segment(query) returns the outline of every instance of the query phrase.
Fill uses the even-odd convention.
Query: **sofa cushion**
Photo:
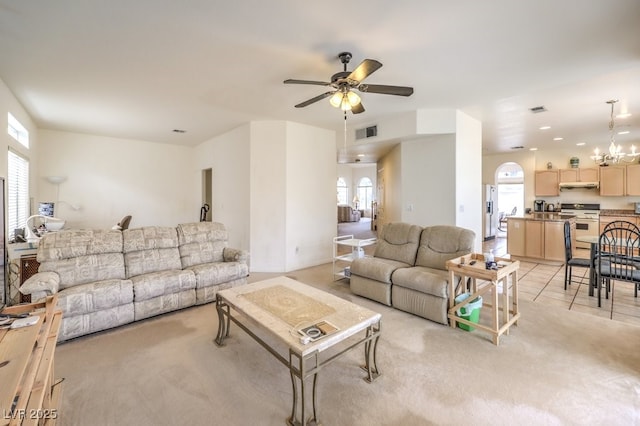
[[[197,289],[216,285],[237,279],[248,277],[248,268],[247,264],[239,262],[216,262],[214,263],[203,264],[191,266],[185,269],[192,271],[195,275]]]
[[[38,244],[37,259],[39,263],[72,258],[83,256],[110,253],[122,253],[123,245],[122,232],[117,230],[64,230],[62,231],[47,233],[42,237]]]
[[[182,270],[179,251],[177,247],[175,248],[158,249],[137,251],[125,253],[124,257],[126,277],[131,278],[140,275],[165,271],[170,270]]]
[[[169,270],[135,276],[131,277],[133,288],[135,302],[146,300],[167,294],[176,293],[191,289],[195,289],[196,285],[195,274],[189,270]]]
[[[119,306],[133,303],[133,288],[131,280],[124,280],[114,279],[94,282],[87,284],[77,285],[58,292],[58,307],[62,309],[63,313],[63,318],[95,312]]]
[[[227,245],[228,235],[224,224],[213,222],[195,222],[197,223],[179,224],[177,228],[178,236],[180,257],[183,269],[189,267],[196,265],[214,262],[223,262],[223,253],[224,249]]]
[[[415,264],[416,254],[420,240],[422,228],[418,226],[405,223],[388,223],[381,228],[374,253],[374,258],[382,258],[397,261],[412,266]]]
[[[354,259],[350,266],[351,274],[390,284],[391,282],[392,273],[399,268],[409,268],[411,265],[393,260],[382,258],[365,257],[365,258]]]
[[[475,235],[473,231],[461,227],[442,225],[437,225],[424,228],[421,235],[415,265],[442,270],[446,270],[446,261],[453,259],[472,252],[474,247]]]
[[[87,255],[82,255],[75,257],[43,262],[39,265],[39,272],[56,272],[59,276],[60,280],[59,285],[60,290],[74,286],[98,281],[109,280],[125,279],[124,257],[121,251],[117,253],[110,253]]]
[[[169,227],[151,226],[125,230],[122,231],[123,237],[123,249],[124,253],[145,250],[157,249],[174,248],[178,248],[178,241],[177,232],[175,227]]]
[[[392,276],[392,281],[394,286],[404,287],[424,293],[443,298],[448,298],[448,288],[449,272],[418,266],[410,268],[402,268],[395,271]]]

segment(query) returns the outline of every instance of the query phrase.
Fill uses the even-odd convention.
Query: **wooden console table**
[[[39,317],[38,322],[34,325],[14,329],[0,328],[0,426],[9,425],[54,425],[59,415],[58,406],[62,390],[62,382],[54,380],[54,355],[63,312],[56,308],[57,296],[48,296],[45,302],[12,306],[3,310],[2,314],[28,314]]]
[[[449,271],[449,306],[448,315],[451,327],[455,328],[458,321],[459,322],[493,334],[493,344],[498,345],[500,336],[504,333],[508,334],[510,325],[516,324],[520,316],[518,309],[518,272],[520,261],[500,258],[495,259],[500,267],[496,270],[486,270],[483,255],[473,253],[446,262],[446,266]],[[484,304],[491,307],[492,313],[491,326],[473,323],[457,316],[455,312],[488,291],[492,292],[490,305],[485,302]],[[455,289],[456,275],[465,283],[466,278],[471,278],[471,296],[456,305],[455,300],[456,294]],[[509,295],[509,285],[511,285],[511,301]],[[498,312],[502,310],[502,322]],[[502,298],[502,307],[498,304]],[[459,288],[464,291],[464,285]]]

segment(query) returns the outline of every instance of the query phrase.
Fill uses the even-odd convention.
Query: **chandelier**
[[[634,162],[640,153],[636,153],[636,148],[632,144],[631,153],[627,154],[624,153],[620,145],[616,145],[615,141],[614,124],[614,106],[619,100],[608,100],[606,103],[611,105],[611,112],[609,125],[610,141],[608,152],[600,152],[597,147],[594,151],[594,155],[590,157],[595,161],[595,163],[601,166],[607,166],[611,163],[616,164],[622,162],[630,163]]]

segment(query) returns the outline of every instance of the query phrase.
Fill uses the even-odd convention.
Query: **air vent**
[[[515,150],[524,149],[524,146],[514,146],[510,147],[510,149]]]
[[[530,107],[530,111],[535,114],[536,113],[546,112],[548,110],[543,106],[539,106],[531,108]]]
[[[356,140],[358,140],[377,136],[377,125],[376,125],[360,129],[356,129]]]

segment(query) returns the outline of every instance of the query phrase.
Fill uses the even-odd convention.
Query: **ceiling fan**
[[[361,92],[403,96],[409,96],[413,94],[413,87],[367,84],[363,84],[362,81],[378,69],[382,67],[382,63],[376,60],[370,59],[365,59],[351,72],[347,71],[347,66],[353,55],[349,52],[342,52],[338,56],[344,67],[343,71],[335,74],[331,77],[331,82],[290,79],[285,80],[283,84],[299,84],[329,86],[334,89],[295,105],[296,108],[302,108],[331,96],[330,102],[334,107],[357,114],[361,113],[365,111],[358,94],[354,92],[354,88]]]

